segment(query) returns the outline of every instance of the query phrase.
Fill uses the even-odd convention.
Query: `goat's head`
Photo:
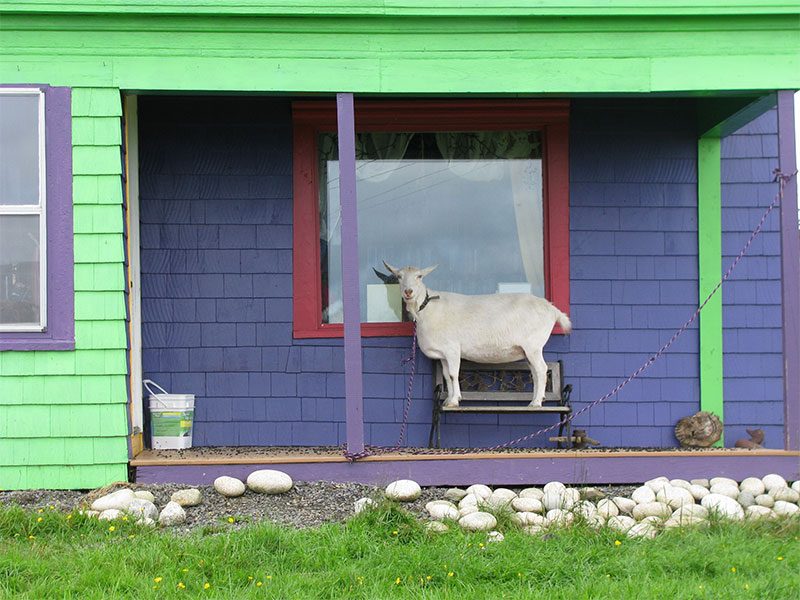
[[[399,269],[390,265],[384,261],[386,268],[397,278],[403,298],[407,303],[411,303],[424,300],[427,289],[422,279],[436,268],[435,266],[422,269],[412,266],[407,266]]]

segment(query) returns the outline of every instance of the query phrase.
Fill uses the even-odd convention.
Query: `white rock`
[[[753,505],[746,508],[745,513],[747,519],[752,520],[773,519],[777,517],[776,513],[772,510],[764,506]]]
[[[638,521],[640,521],[647,517],[654,516],[663,519],[669,518],[672,514],[672,509],[667,504],[660,502],[651,502],[639,504],[633,509],[633,517]]]
[[[800,493],[800,480],[793,482],[790,488]]]
[[[203,498],[200,490],[195,488],[186,489],[177,491],[171,495],[171,500],[177,503],[183,507],[189,507],[196,506],[202,503]]]
[[[146,517],[141,518],[136,521],[135,522],[136,525],[150,527],[155,527],[156,523],[154,519]]]
[[[158,518],[158,509],[155,504],[147,500],[135,497],[124,511],[136,519],[145,519],[145,518],[154,520]]]
[[[566,490],[566,486],[562,483],[558,481],[551,481],[544,486],[543,491],[545,494],[549,492],[555,492],[561,494]]]
[[[767,494],[761,494],[755,498],[756,504],[767,508],[772,508],[775,503],[775,499],[771,496]]]
[[[228,497],[239,497],[245,493],[245,484],[239,479],[227,476],[221,476],[214,480],[213,486],[216,491],[223,496]]]
[[[697,501],[701,501],[703,497],[704,497],[710,493],[709,488],[696,484],[691,484],[689,490],[693,497]]]
[[[511,507],[518,512],[527,512],[542,513],[544,509],[542,502],[538,499],[530,497],[519,497],[511,500]]]
[[[776,488],[788,487],[788,483],[782,476],[775,474],[770,474],[763,477],[762,480],[765,486],[766,491],[768,494],[771,489]]]
[[[669,485],[671,486],[665,486],[661,491],[657,493],[657,500],[666,504],[675,510],[685,505],[691,505],[695,503],[694,497],[692,495],[688,490],[680,487],[676,487]]]
[[[664,518],[660,516],[651,515],[646,517],[641,520],[641,523],[648,523],[653,525],[657,527],[661,527],[664,522]]]
[[[549,527],[552,526],[568,526],[574,522],[575,516],[573,512],[566,510],[556,508],[548,511],[545,518],[545,525]]]
[[[690,484],[694,485],[698,485],[707,489],[710,487],[710,483],[708,479],[700,478],[698,479],[694,479],[690,480]]]
[[[462,517],[458,522],[462,528],[468,531],[489,531],[493,529],[497,526],[497,519],[492,515],[485,512],[475,512]]]
[[[458,506],[460,508],[469,507],[467,506],[477,507],[480,501],[480,500],[476,495],[472,494],[468,494],[459,501]]]
[[[750,506],[755,505],[755,498],[751,493],[746,491],[742,491],[737,498],[737,502],[744,508],[746,508]]]
[[[679,487],[684,489],[689,490],[691,486],[690,482],[687,481],[682,479],[673,479],[668,483],[674,487]]]
[[[714,486],[714,485],[722,483],[730,485],[734,485],[738,488],[738,483],[736,480],[726,477],[715,477],[710,480],[710,487]]]
[[[545,510],[550,510],[558,508],[565,508],[568,501],[565,497],[563,491],[555,490],[546,491],[541,501]]]
[[[487,505],[497,510],[508,509],[511,503],[518,496],[515,492],[505,488],[498,488],[492,492],[491,496],[487,500]]]
[[[543,497],[544,493],[542,489],[531,487],[533,488],[525,488],[519,492],[519,498],[534,498],[539,500]]]
[[[109,521],[119,519],[124,515],[123,511],[116,509],[110,508],[112,509],[107,509],[101,512],[98,517],[99,520]]]
[[[617,496],[612,498],[612,502],[618,507],[620,512],[626,514],[631,514],[633,510],[637,503],[634,500],[622,497]]]
[[[751,493],[755,497],[761,494],[765,493],[766,488],[760,478],[752,477],[748,477],[742,481],[739,485],[740,491],[745,491]]]
[[[170,501],[162,510],[158,518],[159,524],[166,527],[171,526],[178,525],[186,521],[186,514],[183,508],[175,502]]]
[[[733,499],[737,499],[740,491],[738,485],[739,484],[732,484],[728,482],[720,482],[718,483],[712,483],[710,490],[711,494],[720,494],[729,497]]]
[[[467,494],[472,494],[476,496],[482,500],[488,499],[492,494],[492,490],[488,486],[481,484],[476,484],[469,486],[466,490]]]
[[[625,533],[632,527],[637,523],[633,518],[625,515],[618,515],[620,516],[610,517],[607,521],[606,525],[610,528],[620,532]]]
[[[616,503],[611,500],[606,498],[607,499],[601,499],[597,504],[597,509],[598,513],[602,518],[607,519],[613,516],[619,515],[619,509]]]
[[[575,488],[567,488],[564,493],[565,498],[573,505],[578,503],[581,499],[579,490]]]
[[[78,511],[80,512],[78,513],[90,518],[94,517],[99,517],[100,513],[99,511],[89,510],[85,510],[87,511]]]
[[[412,480],[398,480],[391,483],[386,487],[385,492],[386,497],[392,500],[403,502],[408,502],[416,500],[421,494],[421,488],[418,483]]]
[[[634,524],[626,533],[627,537],[632,538],[644,538],[651,539],[655,538],[658,532],[657,528],[652,524],[648,522]]]
[[[575,505],[573,512],[580,515],[587,521],[591,521],[595,519],[598,515],[598,510],[596,506],[590,501],[584,500]]]
[[[788,487],[775,487],[769,490],[769,495],[777,501],[783,501],[793,503],[797,503],[800,498],[800,493]]]
[[[545,519],[542,515],[532,512],[517,512],[512,517],[512,521],[521,526],[524,527],[531,525],[545,525]]]
[[[683,519],[681,518],[708,519],[708,509],[701,505],[693,504],[691,505],[686,505],[678,509],[673,514],[671,518]]]
[[[495,543],[504,541],[505,537],[501,532],[495,530],[491,531],[487,534],[487,543]]]
[[[444,533],[448,531],[449,527],[445,524],[441,522],[437,521],[431,521],[426,524],[426,530],[431,533]]]
[[[661,476],[645,482],[645,486],[649,487],[657,494],[664,486],[669,485],[669,479],[664,476]]]
[[[128,488],[123,488],[99,498],[92,503],[91,509],[100,512],[110,509],[114,509],[122,511],[126,509],[129,503],[136,497],[134,491]]]
[[[377,503],[371,498],[367,497],[362,497],[354,502],[354,513],[359,514],[370,508],[374,507]]]
[[[468,505],[458,509],[459,514],[459,518],[467,515],[475,513],[480,512],[480,510],[477,505]]]
[[[456,503],[458,502],[467,495],[466,490],[459,488],[449,488],[444,495],[446,499]]]
[[[139,490],[134,492],[135,497],[149,501],[155,503],[155,498],[153,494],[149,491],[145,490]]]
[[[800,509],[797,504],[795,504],[780,500],[776,500],[774,505],[773,510],[777,515],[782,516],[793,516],[797,514]]]
[[[656,494],[650,487],[645,485],[638,488],[631,494],[631,499],[638,504],[642,504],[654,502],[656,498]]]
[[[437,520],[442,520],[446,519],[453,520],[458,520],[461,516],[457,507],[451,503],[446,501],[433,501],[427,503],[425,507],[432,519]]]
[[[684,514],[677,515],[679,516],[674,515],[668,519],[663,524],[665,528],[684,527],[703,525],[705,525],[709,522],[705,519],[701,518],[692,515]]]
[[[255,471],[248,475],[246,483],[248,488],[257,493],[272,494],[281,494],[290,490],[293,486],[293,480],[289,475],[281,471],[268,469],[264,469]]]
[[[729,496],[715,493],[712,493],[702,499],[701,505],[709,510],[709,512],[723,518],[734,520],[742,520],[744,517],[744,510],[738,502]]]

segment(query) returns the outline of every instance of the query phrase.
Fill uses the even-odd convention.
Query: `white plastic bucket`
[[[149,401],[151,432],[151,445],[153,449],[186,449],[192,447],[192,434],[195,396],[191,394],[169,394],[162,387],[150,380],[146,380],[142,383],[150,394]],[[154,392],[149,385],[156,387],[161,393]]]

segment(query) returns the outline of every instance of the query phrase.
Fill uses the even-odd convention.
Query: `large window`
[[[399,291],[386,276],[383,260],[397,266],[438,264],[440,268],[428,277],[428,285],[437,290],[473,294],[524,292],[546,296],[568,311],[567,105],[560,102],[402,102],[356,104],[356,157],[361,315],[364,335],[403,335],[409,332],[402,309]],[[295,333],[296,337],[319,337],[340,335],[342,319],[341,230],[339,195],[339,170],[335,107],[324,102],[301,102],[294,105],[295,147]]]
[[[44,86],[0,86],[0,350],[67,349],[74,346],[72,249],[70,89]]]

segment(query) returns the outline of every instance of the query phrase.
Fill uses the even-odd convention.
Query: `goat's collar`
[[[421,312],[427,305],[430,300],[440,299],[440,296],[436,295],[434,296],[430,296],[426,290],[426,295],[425,299],[418,309],[418,312]]]

